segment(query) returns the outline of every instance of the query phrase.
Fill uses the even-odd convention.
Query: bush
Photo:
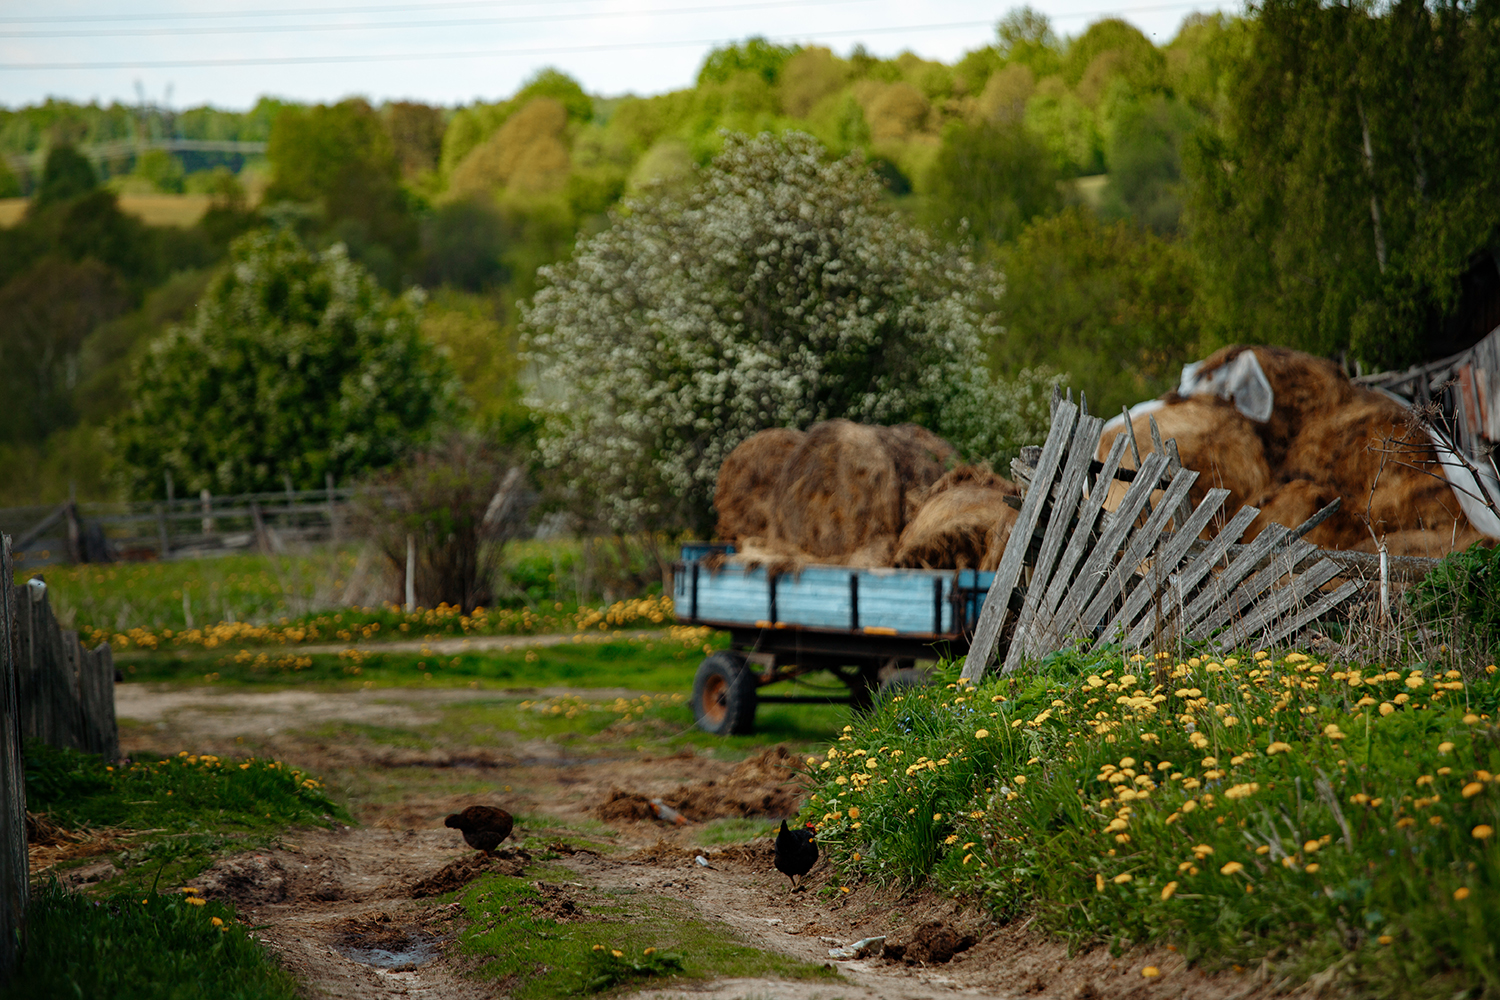
[[[919,422],[950,438],[960,450],[998,463],[1045,428],[1045,407],[1030,409],[1026,384],[993,383],[983,368],[982,344],[990,332],[978,310],[979,291],[998,280],[958,250],[947,250],[888,210],[883,186],[860,160],[829,161],[812,137],[794,132],[780,137],[731,135],[698,186],[682,197],[658,188],[613,217],[612,228],[580,244],[572,260],[540,270],[545,285],[523,314],[528,350],[536,375],[528,400],[543,420],[539,446],[546,463],[562,470],[575,510],[621,531],[709,529],[713,486],[722,459],[746,437],[769,426],[805,426],[834,416],[875,423]]]
[[[415,291],[393,301],[338,245],[318,253],[303,249],[289,233],[259,232],[235,241],[229,265],[214,279],[189,326],[176,328],[154,342],[135,368],[131,407],[116,424],[117,438],[137,496],[154,496],[168,470],[182,490],[233,493],[282,489],[284,475],[301,488],[322,488],[327,473],[342,481],[394,463],[452,411],[455,389],[447,363],[417,333],[422,295]]]
[[[1490,547],[1478,542],[1464,551],[1448,554],[1418,585],[1407,592],[1406,599],[1418,616],[1429,623],[1445,625],[1457,636],[1462,636],[1466,645],[1479,650],[1500,648],[1500,547]]]

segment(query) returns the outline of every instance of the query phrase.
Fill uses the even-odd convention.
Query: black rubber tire
[[[704,731],[718,735],[742,735],[752,733],[757,705],[757,677],[740,656],[730,651],[718,651],[705,658],[698,667],[694,681],[691,704],[697,726]]]
[[[927,683],[927,677],[926,672],[918,668],[903,668],[893,672],[881,682],[877,696],[878,700],[884,700],[895,694],[903,694],[907,689],[921,687]]]

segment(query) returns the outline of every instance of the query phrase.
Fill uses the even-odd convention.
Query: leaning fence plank
[[[1262,641],[1267,646],[1278,643],[1293,635],[1317,618],[1355,594],[1360,589],[1360,583],[1355,581],[1347,581],[1333,592],[1325,594],[1306,608],[1299,614],[1266,635]]]
[[[1077,526],[1058,564],[1044,596],[1040,610],[1042,618],[1048,622],[1052,619],[1060,602],[1071,584],[1074,570],[1084,556],[1093,534],[1096,521],[1107,498],[1123,456],[1124,438],[1119,435],[1107,456],[1100,473],[1094,482],[1087,500],[1081,507]]]
[[[1184,528],[1176,533],[1166,545],[1153,559],[1153,564],[1147,579],[1135,588],[1127,598],[1119,612],[1103,631],[1094,646],[1096,650],[1107,641],[1128,630],[1130,625],[1159,594],[1200,533],[1217,513],[1230,492],[1224,489],[1211,489],[1187,521]]]
[[[79,683],[83,749],[111,761],[119,759],[118,727],[115,708],[114,689],[115,670],[111,649],[106,643],[93,650],[82,651]]]
[[[1242,507],[1225,527],[1178,577],[1177,588],[1182,596],[1193,594],[1203,580],[1222,559],[1231,546],[1242,536],[1259,512],[1255,507]],[[1135,626],[1124,642],[1127,647],[1139,647],[1155,623],[1147,621]],[[1180,614],[1184,609],[1178,608]]]
[[[1153,453],[1145,458],[1139,473],[1103,530],[1087,560],[1076,574],[1053,619],[1053,637],[1068,629],[1082,627],[1081,610],[1107,578],[1115,559],[1149,499],[1166,461],[1161,453]]]
[[[1330,560],[1323,559],[1306,572],[1299,575],[1288,585],[1275,589],[1270,599],[1263,601],[1245,618],[1231,623],[1219,642],[1220,650],[1225,651],[1247,643],[1273,623],[1277,618],[1288,614],[1306,597],[1339,574],[1339,567]]]
[[[1074,518],[1083,500],[1087,474],[1105,422],[1096,417],[1082,416],[1078,422],[1060,484],[1050,510],[1049,521],[1006,658],[1004,667],[1007,672],[1016,669],[1030,651],[1026,636],[1041,603],[1055,563]]]
[[[1175,516],[1178,503],[1183,502],[1199,474],[1191,470],[1179,470],[1144,525],[1134,532],[1127,545],[1123,556],[1115,566],[1115,571],[1106,581],[1083,612],[1082,619],[1085,628],[1090,634],[1104,618],[1110,607],[1127,586],[1139,565],[1157,544],[1168,517]]]
[[[1192,625],[1188,635],[1191,640],[1204,639],[1214,630],[1228,624],[1245,610],[1263,593],[1284,577],[1294,573],[1299,566],[1318,553],[1316,547],[1302,540],[1297,540],[1277,548],[1263,567],[1250,575],[1226,597],[1222,597],[1202,618]]]
[[[18,646],[16,589],[10,585],[14,577],[10,536],[0,536],[0,629],[0,984],[6,982],[15,965],[20,934],[24,924],[29,887],[29,865],[25,826],[26,806],[17,684]]]
[[[1049,502],[1053,482],[1067,442],[1071,440],[1078,408],[1069,402],[1058,401],[1054,404],[1051,428],[1038,464],[1036,476],[1023,504],[982,609],[961,676],[964,680],[977,683],[994,655],[1009,607],[1010,596],[1020,578],[1024,559],[1043,507]]]

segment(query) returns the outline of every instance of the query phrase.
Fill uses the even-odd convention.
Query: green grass
[[[135,891],[98,899],[64,891],[53,881],[33,891],[20,963],[9,983],[0,988],[0,997],[30,1000],[71,997],[109,998],[116,1000],[293,1000],[299,995],[294,981],[234,917],[232,910],[216,901],[193,905],[182,895]]]
[[[1371,996],[1491,995],[1499,989],[1500,853],[1494,832],[1500,825],[1500,728],[1495,725],[1500,689],[1493,666],[1332,669],[1303,655],[1144,662],[1062,653],[1024,674],[961,690],[952,683],[893,699],[840,737],[817,770],[821,783],[806,808],[842,879],[913,883],[932,877],[951,891],[980,896],[1000,917],[1029,913],[1072,944],[1172,941],[1190,959],[1213,965],[1261,961],[1298,977],[1344,962],[1342,974]]]
[[[318,781],[277,761],[223,759],[209,755],[189,755],[140,761],[114,767],[93,756],[32,741],[25,747],[27,808],[67,828],[149,830],[149,837],[114,856],[122,872],[111,885],[173,884],[197,875],[225,851],[264,846],[289,825],[323,825],[351,821],[346,810],[329,799]]]
[[[294,650],[267,650],[248,647],[214,652],[186,651],[177,653],[131,654],[119,660],[128,681],[202,682],[251,686],[317,685],[436,686],[527,687],[555,685],[578,687],[622,687],[645,691],[687,690],[705,649],[722,648],[728,640],[702,629],[674,629],[647,640],[624,639],[442,655],[420,652],[386,652],[374,645],[332,654],[302,654]]]
[[[607,891],[571,887],[572,872],[539,867],[528,871],[525,879],[491,875],[474,883],[459,896],[470,924],[460,937],[461,948],[480,964],[480,975],[506,983],[506,995],[522,999],[592,993],[621,983],[641,987],[685,980],[700,981],[716,978],[769,977],[839,982],[838,974],[827,967],[765,952],[746,945],[728,926],[701,919],[690,905],[675,899],[627,889]],[[590,919],[559,923],[540,908],[545,901],[542,886],[554,881],[565,885],[570,898],[588,912]]]

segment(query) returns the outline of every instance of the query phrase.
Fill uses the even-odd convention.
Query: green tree
[[[1126,96],[1112,109],[1105,148],[1110,171],[1104,197],[1108,214],[1131,218],[1161,234],[1176,231],[1182,211],[1182,146],[1196,123],[1196,117],[1186,104],[1160,94],[1150,94],[1143,98]]]
[[[400,166],[393,141],[377,112],[361,99],[350,99],[335,105],[287,106],[277,115],[270,136],[267,153],[274,175],[265,195],[265,202],[288,201],[316,204],[322,211],[331,235],[344,239],[354,254],[377,268],[388,286],[399,277],[398,268],[418,246],[417,223],[400,183]]]
[[[524,361],[536,375],[526,400],[541,418],[540,455],[563,476],[577,510],[622,531],[710,528],[710,502],[720,462],[745,437],[770,426],[802,426],[834,416],[887,424],[910,419],[935,429],[972,456],[999,460],[1038,430],[1032,397],[1007,383],[997,386],[984,370],[982,345],[990,335],[978,310],[980,291],[996,280],[959,249],[946,248],[890,210],[882,185],[858,156],[830,162],[813,137],[795,132],[751,138],[731,134],[698,185],[680,197],[665,188],[628,203],[608,230],[580,243],[570,261],[541,269],[542,288],[523,313]]]
[[[181,193],[184,188],[184,171],[180,162],[166,150],[152,149],[144,152],[137,158],[131,174],[145,181],[156,191],[167,193]]]
[[[1196,283],[1191,258],[1183,247],[1123,222],[1103,223],[1088,209],[1075,207],[1035,223],[1000,253],[999,264],[1006,276],[995,319],[1005,332],[993,341],[992,360],[998,370],[1045,366],[1069,373],[1069,382],[1086,393],[1092,410],[1107,416],[1120,408],[1157,395],[1176,384],[1181,365],[1198,354],[1194,309]]]
[[[50,149],[44,164],[43,175],[31,202],[31,211],[38,211],[50,205],[70,200],[93,191],[98,185],[97,175],[89,161],[70,144],[58,144]]]
[[[740,43],[716,49],[710,52],[699,72],[697,82],[699,86],[711,83],[725,83],[740,73],[747,72],[760,77],[767,85],[775,85],[787,61],[799,51],[799,47],[774,45],[758,35]]]
[[[183,489],[239,492],[280,488],[285,475],[302,487],[320,486],[329,472],[341,481],[393,463],[453,412],[453,386],[449,366],[418,334],[421,294],[412,292],[393,302],[340,245],[315,254],[302,248],[289,233],[259,233],[240,238],[231,249],[231,263],[214,279],[189,326],[175,328],[153,343],[134,371],[131,408],[114,425],[136,495],[153,496],[168,469]]]
[[[1062,204],[1056,169],[1046,148],[1019,120],[950,125],[944,132],[943,144],[928,179],[930,217],[943,230],[978,241],[999,244],[1015,238],[1032,218],[1058,211]]]
[[[1201,130],[1186,150],[1191,234],[1205,266],[1204,313],[1216,338],[1280,343],[1323,354],[1345,351],[1373,366],[1394,367],[1424,356],[1458,290],[1458,279],[1477,250],[1495,245],[1500,225],[1500,1],[1486,0],[1433,6],[1406,0],[1378,9],[1365,4],[1324,6],[1311,0],[1266,0],[1230,68],[1225,112],[1216,130]]]
[[[1062,48],[1047,16],[1027,5],[1010,11],[997,25],[1000,54],[1006,61],[1028,66],[1038,79],[1059,72],[1062,58]]]

